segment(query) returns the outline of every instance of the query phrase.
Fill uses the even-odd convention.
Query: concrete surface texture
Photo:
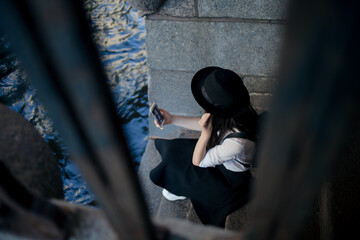
[[[252,105],[260,112],[269,108],[273,94],[276,90],[278,61],[284,30],[286,1],[273,0],[267,1],[262,0],[256,1],[245,0],[233,1],[207,0],[168,0],[157,12],[146,16],[146,36],[147,60],[149,72],[149,102],[157,102],[160,108],[164,108],[171,113],[186,116],[200,116],[204,110],[197,104],[192,95],[190,87],[191,80],[196,71],[207,66],[217,66],[230,69],[242,76],[244,82],[250,93]],[[200,223],[193,209],[189,200],[170,202],[162,197],[160,188],[154,185],[149,178],[149,172],[161,161],[160,156],[156,150],[152,138],[198,137],[198,133],[174,126],[166,126],[162,131],[154,126],[152,116],[149,120],[150,138],[138,172],[139,177],[151,215],[158,218],[173,217],[184,219],[194,223]],[[248,227],[247,214],[249,206],[245,206],[229,216],[226,223],[226,229],[241,231]]]
[[[176,1],[168,0],[157,13],[146,16],[148,64],[150,77],[149,84],[149,101],[158,103],[160,107],[167,109],[171,113],[187,116],[199,116],[203,111],[192,97],[190,86],[192,76],[200,68],[213,65],[231,69],[241,75],[251,95],[251,102],[259,112],[269,109],[273,97],[276,93],[278,60],[286,22],[286,7],[287,1],[273,0],[259,0],[255,1],[245,0],[232,1],[228,0],[190,0]],[[359,134],[354,134],[357,136],[343,153],[337,169],[328,180],[319,194],[317,205],[304,227],[303,232],[299,239],[341,239],[346,238],[348,232],[356,231],[356,227],[359,223],[357,201],[360,197],[358,184],[359,180]],[[150,213],[158,217],[171,216],[185,219],[198,224],[198,219],[193,214],[191,205],[187,201],[169,202],[162,198],[160,189],[153,185],[148,176],[150,170],[160,162],[159,156],[154,147],[153,140],[150,139],[139,170],[139,175],[147,200]],[[150,117],[150,138],[162,137],[166,138],[185,137],[193,137],[197,135],[180,128],[166,126],[164,130],[156,129]],[[249,204],[229,216],[225,228],[242,231],[247,228],[247,212]]]
[[[166,0],[153,0],[149,1],[133,0],[129,0],[125,1],[127,2],[132,6],[137,9],[144,14],[148,14],[153,13],[159,10],[159,8],[163,5]]]
[[[250,0],[225,1],[223,0],[198,0],[198,9],[200,17],[229,17],[233,18],[235,17],[239,18],[260,19],[274,20],[275,19],[284,19],[285,17],[286,1],[282,0],[256,0],[258,1]]]
[[[147,59],[149,74],[149,102],[158,102],[158,105],[172,113],[187,116],[200,116],[204,110],[194,101],[190,88],[191,80],[196,71],[207,66],[217,66],[230,69],[242,76],[245,84],[249,90],[252,104],[260,112],[268,109],[274,92],[276,88],[279,55],[283,37],[285,17],[286,1],[250,1],[246,0],[238,1],[230,1],[190,0],[176,1],[170,0],[165,2],[158,12],[146,16],[146,37]],[[155,128],[150,117],[150,136],[172,138],[180,136],[184,131],[176,127],[168,127],[162,131]]]

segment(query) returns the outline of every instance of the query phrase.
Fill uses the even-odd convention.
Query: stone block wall
[[[245,0],[232,1],[228,0],[167,0],[157,12],[147,15],[145,20],[146,28],[147,61],[149,73],[149,101],[158,103],[159,107],[163,108],[174,114],[189,116],[199,116],[204,112],[193,98],[190,87],[192,77],[197,70],[207,66],[217,66],[230,69],[242,76],[245,84],[249,90],[253,106],[260,112],[268,108],[275,88],[279,55],[284,25],[286,1],[274,0],[261,0],[257,1]],[[154,127],[150,117],[150,136],[169,137],[178,137],[185,133],[183,129],[171,126],[161,131]]]
[[[154,13],[146,16],[148,67],[150,76],[149,87],[149,102],[155,101],[162,107],[173,113],[190,116],[200,115],[202,110],[193,99],[190,88],[191,78],[198,69],[211,65],[215,65],[233,70],[243,77],[244,81],[250,92],[252,103],[260,112],[269,108],[273,96],[276,92],[278,59],[283,35],[286,16],[285,12],[287,1],[269,0],[168,0]],[[360,198],[359,183],[359,129],[358,124],[354,129],[354,138],[349,139],[347,147],[338,158],[338,164],[323,186],[313,210],[309,215],[298,239],[347,239],[356,229],[359,224],[357,203]],[[148,185],[144,185],[153,205],[160,201],[161,197],[160,191],[148,183],[148,172],[161,160],[156,157],[152,139],[150,141],[139,171],[141,180]],[[178,137],[189,135],[183,129],[167,126],[162,132],[150,124],[150,137]],[[245,212],[236,212],[227,219],[230,224],[236,226],[235,230],[241,230],[247,223]],[[154,195],[157,190],[160,197],[153,197],[149,192]],[[231,225],[227,229],[233,229]]]

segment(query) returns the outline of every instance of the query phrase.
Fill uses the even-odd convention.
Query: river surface
[[[88,0],[83,4],[86,8],[94,30],[93,37],[98,47],[116,107],[117,113],[122,119],[122,126],[129,145],[130,151],[133,157],[135,170],[137,170],[148,139],[148,115],[149,109],[147,91],[147,73],[145,43],[145,27],[144,18],[139,16],[138,12],[122,1],[108,0],[102,0],[92,1]],[[27,81],[26,73],[21,69],[21,64],[11,50],[11,43],[7,42],[6,34],[0,33],[0,103],[6,104],[12,109],[19,113],[32,123],[52,149],[57,159],[62,175],[64,186],[65,200],[80,204],[90,204],[96,199],[87,186],[78,169],[71,159],[71,155],[67,151],[67,147],[62,144],[61,139],[53,125],[52,121],[47,115],[46,110],[38,98],[36,89]]]

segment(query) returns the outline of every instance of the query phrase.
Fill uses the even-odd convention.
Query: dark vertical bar
[[[70,153],[72,158],[76,162],[104,211],[121,239],[149,239],[153,238],[152,226],[145,205],[123,134],[117,123],[117,117],[96,48],[93,43],[83,9],[80,1],[64,0],[55,0],[51,1],[43,0],[3,0],[0,7],[1,25],[5,30],[31,81],[37,89],[39,95]]]
[[[359,49],[359,23],[360,10],[359,1],[322,0],[290,1],[290,5],[285,42],[282,52],[282,57],[279,88],[275,95],[269,123],[266,127],[264,144],[260,152],[259,166],[252,209],[252,224],[246,236],[250,239],[295,239],[303,227],[304,222],[313,209],[325,178],[329,176],[337,162],[342,160],[340,154],[359,127],[360,82],[358,77]],[[327,230],[330,235],[332,230]]]

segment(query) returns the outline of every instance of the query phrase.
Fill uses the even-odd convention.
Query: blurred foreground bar
[[[310,226],[311,214],[317,213],[318,230],[306,239],[345,239],[358,235],[359,217],[360,212],[357,203],[360,199],[359,167],[360,91],[359,71],[360,37],[359,31],[360,5],[359,1],[323,0],[307,1],[291,1],[289,11],[285,41],[282,51],[279,88],[274,97],[274,101],[270,111],[271,117],[265,132],[265,137],[260,155],[257,182],[255,188],[255,196],[252,207],[252,223],[247,236],[251,239],[293,239],[303,232],[304,228]],[[321,194],[320,206],[317,206],[317,200]]]
[[[21,61],[31,83],[37,88],[39,96],[62,138],[64,145],[68,147],[71,158],[75,160],[101,207],[105,212],[112,226],[120,239],[154,239],[150,221],[127,146],[118,122],[116,113],[97,50],[92,40],[91,33],[81,1],[63,0],[3,0],[0,7],[1,23],[15,51]]]

